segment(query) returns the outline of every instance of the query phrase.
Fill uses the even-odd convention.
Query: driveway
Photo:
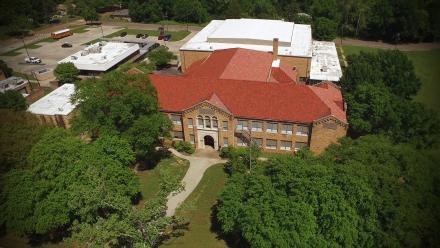
[[[166,216],[173,216],[176,210],[180,205],[193,191],[199,183],[203,177],[204,173],[210,166],[221,163],[225,163],[226,160],[219,158],[217,152],[213,150],[197,150],[196,153],[191,156],[187,156],[182,154],[178,152],[174,149],[170,148],[169,150],[176,156],[189,161],[190,162],[190,166],[182,180],[182,183],[184,187],[184,190],[176,194],[172,192],[167,198],[167,207]]]

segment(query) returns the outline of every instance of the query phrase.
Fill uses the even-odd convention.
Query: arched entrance
[[[215,149],[214,140],[215,139],[211,136],[209,135],[205,135],[207,136],[204,136],[204,144],[206,146],[204,147],[209,146]]]

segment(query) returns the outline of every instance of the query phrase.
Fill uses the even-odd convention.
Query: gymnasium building
[[[190,68],[192,64],[202,59],[205,59],[215,51],[224,49],[235,48],[242,48],[265,52],[272,52],[273,45],[277,46],[278,53],[278,57],[285,66],[291,68],[295,67],[301,81],[312,83],[327,81],[338,82],[342,74],[341,69],[335,45],[333,42],[313,41],[312,36],[312,29],[310,25],[300,24],[278,20],[250,19],[229,19],[225,20],[213,20],[203,29],[199,32],[180,48],[180,63],[183,73]],[[273,44],[273,38],[277,38],[277,43]]]

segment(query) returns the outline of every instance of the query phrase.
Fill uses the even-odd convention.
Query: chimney
[[[274,38],[273,41],[273,59],[274,61],[278,59],[278,50],[279,40],[278,38]]]

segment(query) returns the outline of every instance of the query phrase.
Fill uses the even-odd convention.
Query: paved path
[[[175,195],[174,196],[172,192],[168,197],[167,208],[166,216],[173,216],[176,210],[180,205],[193,191],[199,183],[203,177],[204,173],[210,166],[221,163],[225,163],[226,161],[219,158],[217,152],[213,151],[199,150],[192,156],[187,156],[182,154],[171,148],[169,150],[176,156],[180,158],[188,160],[190,162],[190,166],[183,179],[182,183],[184,186],[184,190]]]

